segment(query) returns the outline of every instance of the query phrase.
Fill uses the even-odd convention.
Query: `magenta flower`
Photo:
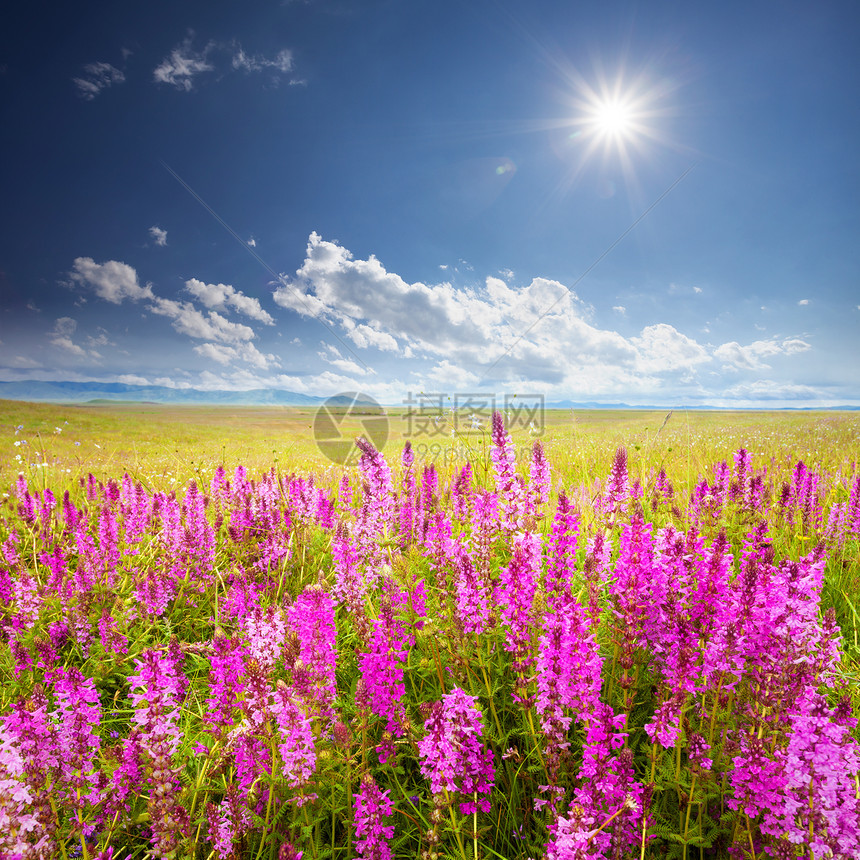
[[[500,524],[503,530],[509,533],[525,528],[525,519],[528,512],[528,501],[524,479],[516,473],[516,456],[514,446],[509,433],[505,430],[503,417],[497,410],[492,417],[492,438],[493,446],[490,452],[494,467],[497,488],[501,511]]]
[[[616,452],[611,469],[603,499],[603,510],[612,517],[613,522],[626,513],[630,491],[628,472],[628,456],[625,448],[619,447]]]
[[[386,718],[386,731],[398,736],[403,734],[402,725],[405,719],[403,699],[405,692],[403,663],[407,660],[410,647],[414,644],[414,638],[402,618],[402,609],[409,607],[409,593],[397,591],[391,583],[387,583],[380,604],[379,615],[373,622],[370,640],[365,651],[359,654],[359,666],[369,699],[370,708],[375,715]]]
[[[337,694],[336,679],[336,666],[337,656],[334,602],[329,594],[316,586],[310,586],[297,596],[295,603],[287,611],[287,619],[291,630],[297,635],[299,646],[298,660],[292,664],[292,685],[295,692],[302,697],[309,714],[321,716],[330,723],[334,718],[334,705]]]
[[[241,679],[244,673],[246,652],[235,640],[222,635],[216,635],[213,639],[213,655],[211,659],[210,680],[210,689],[211,695],[206,702],[205,720],[213,725],[216,731],[230,728],[234,723],[234,710],[238,705],[245,686]]]
[[[392,805],[389,795],[389,790],[381,791],[372,776],[365,774],[361,782],[361,787],[354,797],[354,807],[355,847],[362,860],[391,860],[391,849],[388,842],[394,835],[394,825],[384,825],[385,817],[392,815]]]
[[[532,634],[534,627],[533,604],[540,576],[541,562],[541,542],[537,535],[527,532],[515,536],[513,542],[513,556],[509,564],[501,570],[495,597],[503,624],[507,628],[505,649],[514,654],[515,671],[524,671],[531,664]]]
[[[159,857],[168,857],[182,841],[190,836],[190,822],[186,808],[181,802],[180,766],[173,760],[181,739],[179,724],[179,709],[184,696],[186,681],[182,674],[177,655],[148,649],[135,662],[137,673],[128,679],[133,691],[130,695],[134,709],[134,740],[148,766],[150,791],[148,806],[151,823],[153,852]]]
[[[316,767],[316,752],[310,719],[292,700],[288,689],[280,683],[273,696],[271,709],[276,719],[281,742],[277,745],[280,752],[283,776],[291,787],[296,788],[306,783]]]
[[[603,663],[592,629],[592,624],[581,604],[571,596],[556,597],[544,618],[538,648],[535,707],[541,719],[541,727],[551,746],[559,749],[567,746],[565,737],[572,720],[571,714],[584,721],[596,709],[602,684],[601,673]]]
[[[551,477],[549,465],[541,442],[539,440],[534,442],[530,467],[530,473],[531,489],[534,496],[533,502],[534,508],[539,509],[548,502],[549,498]]]
[[[452,488],[451,498],[454,518],[464,520],[468,517],[470,503],[470,499],[472,492],[471,484],[472,478],[472,468],[470,463],[466,463],[458,472]]]
[[[247,807],[242,801],[233,785],[227,789],[226,795],[217,806],[212,803],[207,803],[206,814],[209,831],[209,838],[217,855],[220,860],[228,860],[235,855],[236,842],[251,826],[252,822]]]
[[[569,594],[576,565],[576,553],[579,528],[579,516],[563,492],[559,494],[556,512],[553,520],[551,533],[547,543],[547,567],[545,579],[545,588],[548,595]]]
[[[459,625],[465,634],[482,634],[490,619],[487,589],[485,583],[478,573],[469,552],[464,546],[457,544],[456,560],[454,570],[454,584],[456,595],[456,608]]]
[[[394,499],[390,469],[384,457],[370,442],[363,438],[358,438],[355,443],[361,452],[358,468],[363,478],[363,500],[358,520],[358,535],[360,545],[370,545],[394,525]]]
[[[446,791],[458,791],[470,799],[459,803],[460,813],[469,814],[476,809],[472,795],[484,795],[477,804],[483,812],[490,812],[490,802],[487,796],[491,793],[494,782],[493,752],[480,742],[483,730],[477,696],[468,696],[461,688],[455,688],[452,692],[443,696],[441,701],[430,704],[428,718],[424,724],[427,734],[418,744],[422,775],[430,781],[431,791],[436,794]]]

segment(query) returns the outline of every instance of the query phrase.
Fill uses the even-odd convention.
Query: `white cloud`
[[[94,290],[99,297],[118,305],[125,299],[137,301],[143,299],[153,299],[151,284],[140,286],[135,269],[124,263],[116,261],[108,261],[102,264],[95,263],[93,259],[88,257],[80,257],[75,259],[70,277],[75,282],[83,286],[88,286]]]
[[[254,237],[250,237],[247,241],[247,245],[251,247],[256,247],[257,243]]]
[[[27,356],[17,355],[8,360],[8,364],[10,367],[31,369],[39,368],[43,367],[41,363]]]
[[[281,50],[273,59],[268,59],[255,55],[247,55],[240,46],[232,58],[232,65],[234,69],[249,72],[256,72],[270,69],[284,73],[291,71],[293,67],[293,53],[288,49]]]
[[[256,336],[253,329],[248,326],[230,321],[214,310],[205,315],[190,302],[180,302],[155,296],[148,308],[155,314],[167,317],[172,320],[172,324],[175,330],[196,339],[232,344],[250,341]]]
[[[72,340],[77,328],[77,322],[68,316],[56,319],[53,330],[49,334],[51,344],[78,358],[85,359],[98,359],[102,357],[95,349],[86,350]]]
[[[574,292],[558,281],[537,277],[525,285],[509,284],[499,277],[487,277],[484,283],[458,289],[448,282],[433,284],[411,283],[385,268],[377,258],[355,259],[347,249],[312,232],[304,261],[293,278],[282,277],[273,295],[279,305],[304,316],[320,319],[361,348],[371,346],[397,353],[400,362],[411,362],[403,372],[433,384],[485,389],[495,386],[537,387],[564,397],[610,396],[642,402],[649,398],[681,395],[701,399],[708,396],[703,380],[719,375],[720,364],[733,371],[759,371],[769,355],[791,356],[809,350],[810,345],[796,337],[757,341],[744,346],[732,341],[715,348],[664,322],[648,325],[631,337],[593,324],[593,312]],[[340,370],[357,375],[358,369],[338,353],[322,356]],[[615,305],[614,313],[625,314],[624,305]],[[687,287],[686,295],[694,295],[697,288]]]
[[[229,285],[221,284],[208,284],[193,278],[185,282],[185,289],[203,303],[207,308],[232,308],[241,313],[267,325],[274,325],[274,319],[262,308],[258,299],[248,296]]]
[[[630,379],[643,372],[687,370],[707,358],[704,349],[670,328],[645,330],[637,343],[614,332],[597,329],[587,321],[588,311],[573,291],[556,281],[535,277],[528,286],[516,288],[499,278],[488,277],[483,288],[456,289],[448,282],[432,285],[405,282],[399,275],[387,271],[375,257],[355,261],[349,251],[312,233],[309,240],[306,259],[293,280],[283,279],[273,298],[282,306],[342,328],[357,345],[391,349],[397,344],[405,357],[435,357],[471,369],[491,369],[494,375],[514,380],[530,379],[551,383],[567,381],[591,388],[602,375],[595,370],[604,365],[603,378]],[[661,347],[659,337],[671,335],[671,344]]]
[[[804,341],[797,338],[788,338],[781,341],[774,339],[756,341],[746,346],[742,346],[735,341],[722,344],[714,350],[714,356],[722,362],[724,366],[732,370],[760,370],[770,368],[762,359],[780,355],[792,355],[810,350],[812,346]]]
[[[669,370],[690,370],[696,366],[710,361],[710,356],[705,348],[670,325],[663,323],[645,327],[639,336],[631,338],[631,342],[637,350],[636,366],[647,374]]]
[[[191,46],[191,36],[179,46],[173,49],[168,57],[164,59],[154,71],[153,75],[156,82],[169,84],[181,90],[188,91],[192,90],[194,77],[202,73],[214,71],[214,67],[207,57],[213,46],[212,42],[201,52],[194,51]]]
[[[372,369],[365,366],[361,366],[355,362],[344,358],[337,348],[331,344],[323,343],[322,350],[318,352],[318,356],[328,363],[335,367],[343,373],[356,375],[360,376],[367,373],[376,373]]]
[[[214,361],[223,365],[228,365],[237,358],[238,354],[237,350],[233,347],[222,344],[206,343],[193,347],[194,351],[205,358]]]
[[[167,231],[162,229],[157,226],[153,226],[149,228],[149,233],[154,240],[156,245],[162,247],[167,245]]]
[[[613,306],[612,310],[617,313],[621,315],[626,315],[626,307],[624,306],[619,305],[617,306]]]
[[[423,373],[416,374],[422,381],[427,380],[423,384],[426,389],[434,388],[438,391],[465,391],[479,383],[479,377],[475,374],[452,363],[446,359],[442,361]]]
[[[360,324],[349,330],[348,333],[349,338],[359,347],[364,348],[371,346],[384,351],[390,351],[395,352],[399,350],[399,346],[395,338],[389,334],[378,330],[368,325]]]
[[[115,84],[119,84],[125,82],[125,76],[123,72],[110,64],[103,61],[84,65],[84,76],[72,79],[81,98],[92,101],[104,89]]]
[[[755,402],[760,401],[790,401],[807,400],[816,401],[820,399],[822,392],[819,390],[807,385],[792,383],[782,383],[771,380],[760,379],[738,384],[726,389],[724,393],[726,397]]]
[[[800,306],[804,306],[809,305],[810,301],[807,299],[800,299],[797,304]]]

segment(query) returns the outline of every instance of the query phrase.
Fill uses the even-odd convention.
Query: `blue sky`
[[[0,379],[144,382],[209,389],[281,388],[319,396],[358,388],[390,404],[416,392],[541,393],[551,400],[764,407],[860,405],[860,100],[859,6],[852,2],[613,2],[449,0],[254,0],[229,4],[136,2],[19,5],[1,38],[3,226],[0,235]]]

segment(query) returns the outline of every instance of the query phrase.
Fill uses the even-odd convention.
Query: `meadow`
[[[0,402],[0,858],[421,858],[855,858],[860,855],[860,618],[860,414],[549,411],[540,426],[520,426],[499,413],[468,423],[447,412],[418,427],[403,410],[391,411],[383,451],[363,441],[346,467],[330,462],[314,443],[314,409],[25,404]],[[354,415],[340,427],[347,438],[362,434],[362,418]]]

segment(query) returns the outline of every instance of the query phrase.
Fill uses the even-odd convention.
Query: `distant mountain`
[[[0,399],[46,402],[77,403],[98,402],[105,403],[121,401],[172,404],[306,406],[315,406],[331,398],[307,395],[279,389],[259,389],[242,391],[182,389],[151,385],[131,385],[120,383],[34,382],[0,382]],[[354,401],[346,395],[330,399],[337,405],[348,405]]]
[[[132,385],[120,383],[42,382],[0,382],[0,399],[40,402],[77,403],[144,402],[181,405],[316,406],[324,402],[346,406],[353,404],[353,398],[346,395],[331,397],[314,396],[278,389],[258,389],[242,391],[185,389],[151,385]],[[633,405],[625,403],[580,402],[564,401],[545,402],[545,409],[667,411],[703,410],[718,411],[722,408],[703,405]],[[785,407],[776,411],[858,411],[860,407],[843,405],[831,407]],[[734,407],[723,411],[762,411],[762,408]],[[389,405],[402,407],[405,401]],[[370,399],[368,405],[377,406]]]

